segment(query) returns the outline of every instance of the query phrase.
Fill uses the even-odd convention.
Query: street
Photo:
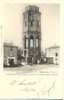
[[[4,73],[8,74],[8,75],[12,74],[10,75],[16,75],[14,74],[19,75],[27,74],[32,75],[43,75],[41,74],[46,75],[57,75],[58,70],[59,66],[57,65],[50,65],[52,64],[47,65],[43,64],[44,65],[28,65],[16,67],[12,67],[8,68],[10,67],[6,68],[3,69]]]

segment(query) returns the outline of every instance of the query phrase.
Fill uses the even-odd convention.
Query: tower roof
[[[24,8],[26,9],[24,10],[29,11],[34,11],[39,12],[39,7],[38,7],[34,5],[30,5]]]

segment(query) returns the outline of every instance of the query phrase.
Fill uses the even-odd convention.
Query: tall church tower
[[[24,55],[26,59],[25,58],[26,62],[26,63],[31,64],[29,63],[37,64],[38,60],[40,60],[41,54],[41,13],[39,12],[39,8],[36,6],[28,6],[25,8],[25,12],[23,14],[23,27],[24,41]]]

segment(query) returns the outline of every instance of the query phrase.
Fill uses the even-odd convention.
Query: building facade
[[[26,59],[25,58],[26,63],[31,63],[35,64],[39,61],[37,60],[40,60],[41,52],[41,13],[39,12],[39,8],[36,6],[28,6],[25,8],[25,12],[23,14],[23,27],[24,41],[24,55]]]
[[[45,52],[46,52],[47,63],[54,64],[59,64],[60,58],[60,47],[58,46],[54,46],[47,48]]]
[[[10,43],[4,43],[4,66],[13,66],[11,65],[17,64],[17,53],[18,49],[17,46],[15,46]]]

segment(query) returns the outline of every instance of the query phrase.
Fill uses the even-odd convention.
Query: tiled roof
[[[56,46],[52,46],[45,49],[53,49],[60,48],[60,46],[54,45]]]
[[[4,46],[9,47],[16,47],[16,48],[18,47],[12,44],[14,43],[10,43],[6,42],[5,41]]]

